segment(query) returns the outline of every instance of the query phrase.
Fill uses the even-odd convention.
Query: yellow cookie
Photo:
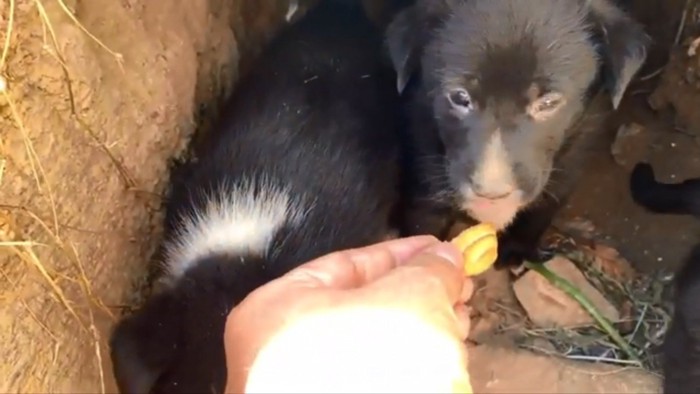
[[[484,272],[495,263],[498,255],[498,243],[496,230],[489,224],[482,223],[471,227],[465,230],[451,241],[463,253],[464,259],[464,268],[466,276],[475,276]]]

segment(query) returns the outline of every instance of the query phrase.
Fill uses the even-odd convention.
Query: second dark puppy
[[[382,35],[366,18],[360,2],[326,0],[282,33],[266,48],[251,73],[240,81],[220,120],[196,153],[198,160],[185,165],[172,180],[172,191],[166,207],[162,289],[147,301],[143,308],[119,322],[111,338],[111,354],[116,380],[122,393],[222,393],[226,379],[223,335],[228,312],[252,291],[305,262],[330,252],[380,242],[390,233],[390,216],[398,197],[398,137],[395,125],[398,94],[394,88],[394,71],[381,61]]]
[[[662,350],[664,379],[664,394],[700,393],[700,243],[692,249],[676,276],[673,318],[665,337]],[[668,184],[657,181],[652,167],[646,163],[639,163],[635,168],[630,178],[630,191],[635,202],[649,211],[660,214],[669,214],[692,215],[700,219],[700,178],[689,179],[676,184]]]
[[[402,235],[429,233],[444,238],[455,217],[468,216],[477,221],[491,223],[501,231],[499,266],[508,263],[520,264],[523,259],[542,261],[537,248],[541,237],[572,190],[582,168],[589,145],[602,133],[602,112],[609,110],[610,104],[597,108],[590,105],[602,87],[607,87],[613,108],[617,107],[631,79],[645,60],[648,39],[641,26],[606,0],[537,0],[417,0],[414,6],[403,11],[394,19],[387,32],[388,47],[398,76],[398,89],[410,97],[409,112],[407,200]]]

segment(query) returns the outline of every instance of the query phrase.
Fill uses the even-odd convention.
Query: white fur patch
[[[285,18],[286,22],[291,22],[292,19],[297,12],[299,8],[299,0],[290,0],[288,7],[287,14],[286,12]]]
[[[517,189],[508,153],[503,143],[500,132],[496,131],[491,137],[481,154],[478,165],[471,180],[472,184],[477,184],[484,189],[483,192],[495,197],[508,194],[507,197],[495,199],[484,198],[475,194],[474,190],[466,183],[461,189],[461,193],[464,198],[462,208],[474,219],[483,223],[489,223],[499,230],[503,230],[512,222],[521,206],[522,202],[522,192]]]
[[[502,231],[512,223],[522,204],[521,192],[517,191],[503,199],[491,201],[475,196],[469,187],[466,186],[462,188],[462,194],[465,198],[462,208],[470,217],[479,222],[491,224],[497,231]]]
[[[245,253],[263,256],[270,252],[271,243],[278,230],[287,223],[298,224],[306,214],[303,204],[291,196],[289,190],[271,181],[244,181],[232,186],[222,187],[213,195],[208,197],[208,202],[205,209],[183,216],[177,235],[174,241],[166,245],[166,281],[175,281],[200,260],[214,254],[234,254]]]

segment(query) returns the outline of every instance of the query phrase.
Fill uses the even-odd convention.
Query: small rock
[[[646,128],[636,123],[621,126],[618,130],[616,137],[611,147],[611,153],[616,163],[621,166],[629,170],[633,168],[636,163],[645,159],[648,153],[650,138],[648,131]]]
[[[0,213],[0,241],[5,242],[9,242],[17,240],[17,224],[13,216],[9,210],[2,210]]]
[[[468,339],[475,343],[479,344],[483,343],[493,336],[501,323],[500,317],[494,313],[487,313],[480,316],[472,321],[469,334]]]
[[[594,320],[577,302],[567,294],[550,284],[545,278],[535,271],[529,271],[514,283],[513,289],[518,300],[523,307],[534,324],[543,328],[580,326],[593,324]],[[572,262],[563,257],[558,256],[544,264],[549,270],[568,281],[593,303],[600,313],[612,322],[617,322],[620,318],[619,312],[605,297],[586,280],[584,276]]]
[[[595,255],[594,266],[596,268],[609,277],[620,282],[625,282],[631,280],[635,277],[635,272],[630,263],[625,258],[621,256],[617,250],[609,246],[601,244],[596,244],[591,252]]]

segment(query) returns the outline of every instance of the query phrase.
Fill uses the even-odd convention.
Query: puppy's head
[[[116,383],[121,393],[151,393],[180,352],[182,328],[180,320],[181,312],[177,306],[177,299],[175,293],[167,292],[154,297],[140,310],[120,321],[115,327],[110,339],[110,352]]]
[[[417,5],[398,16],[387,31],[389,50],[399,77],[399,90],[419,70],[445,150],[448,173],[452,188],[458,191],[458,204],[476,220],[491,223],[502,229],[512,221],[518,211],[542,194],[553,170],[554,159],[585,106],[587,95],[601,73],[608,84],[613,106],[617,106],[630,80],[645,60],[646,36],[641,27],[605,0],[550,1],[494,0],[419,0]]]
[[[222,393],[226,382],[226,370],[224,346],[224,335],[226,320],[229,312],[236,303],[244,298],[261,281],[258,273],[252,270],[239,270],[240,264],[228,257],[215,256],[202,260],[182,277],[166,286],[148,300],[142,308],[121,320],[116,326],[110,339],[111,357],[114,374],[120,393]],[[251,266],[255,263],[251,257]]]

